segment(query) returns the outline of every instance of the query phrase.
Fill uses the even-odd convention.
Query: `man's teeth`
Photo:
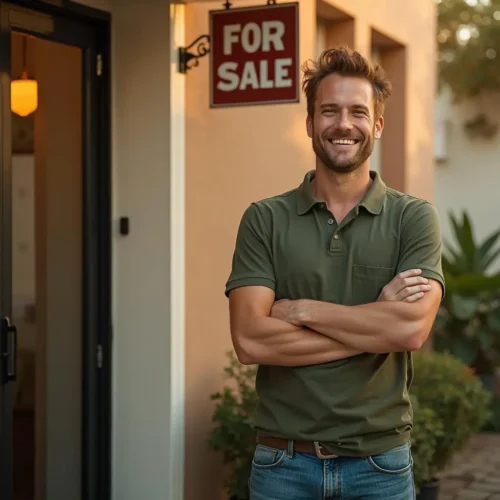
[[[333,139],[335,140],[330,140],[333,144],[348,145],[354,145],[356,142],[356,140],[344,139]]]

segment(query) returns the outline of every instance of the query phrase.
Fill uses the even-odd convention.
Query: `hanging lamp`
[[[21,78],[16,80],[11,80],[11,110],[19,116],[24,117],[32,113],[37,109],[38,103],[38,84],[36,80],[29,78],[27,67],[27,37],[23,35],[23,69]]]

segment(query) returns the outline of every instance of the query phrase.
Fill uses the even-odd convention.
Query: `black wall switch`
[[[119,221],[119,230],[121,235],[128,235],[129,233],[130,228],[129,227],[129,218],[127,217],[121,217]]]

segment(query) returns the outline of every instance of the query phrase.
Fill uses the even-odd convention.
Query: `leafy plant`
[[[211,395],[211,399],[216,402],[212,420],[216,425],[212,431],[209,440],[209,448],[223,453],[223,461],[229,469],[224,485],[231,500],[247,500],[249,496],[248,491],[248,481],[251,471],[251,464],[255,446],[255,436],[253,425],[258,398],[255,389],[256,367],[243,365],[239,363],[233,351],[229,351],[227,355],[229,362],[228,366],[224,368],[226,378],[231,380],[232,385],[223,387],[223,391]]]
[[[449,214],[449,219],[455,239],[454,246],[446,241],[443,256],[443,270],[449,275],[455,277],[459,277],[463,275],[487,275],[488,270],[500,256],[500,229],[494,232],[478,244],[476,240],[472,223],[467,211],[462,211],[462,218],[461,222],[451,211]],[[499,288],[500,280],[489,280],[494,282]]]
[[[414,378],[410,393],[417,399],[417,409],[414,413],[416,417],[414,431],[417,435],[414,449],[416,460],[420,460],[417,470],[419,484],[432,480],[449,464],[453,456],[465,446],[473,434],[479,431],[489,418],[489,406],[491,395],[482,385],[479,379],[458,359],[447,353],[430,353],[420,352],[414,356]],[[430,453],[429,449],[422,450],[423,445],[431,447],[435,444],[431,461],[426,461]],[[436,424],[436,419],[443,425]]]
[[[438,417],[433,409],[421,406],[415,395],[411,396],[413,411],[413,425],[411,442],[412,444],[413,470],[415,485],[418,493],[420,485],[432,478],[433,472],[431,467],[438,440],[443,435],[443,423]]]
[[[490,417],[482,429],[483,432],[491,432],[500,433],[500,397],[494,394],[490,404]]]
[[[464,123],[464,129],[468,136],[472,138],[485,138],[490,139],[494,137],[497,133],[499,128],[498,123],[493,122],[483,113],[478,113],[475,117],[468,120]]]
[[[438,13],[437,28],[438,52],[438,73],[440,85],[445,84],[450,88],[457,99],[476,96],[484,91],[496,92],[500,90],[500,0],[436,0]]]
[[[452,214],[449,215],[455,241],[453,246],[446,241],[442,259],[447,291],[434,325],[434,347],[439,351],[449,351],[480,374],[489,374],[494,372],[496,367],[500,365],[500,274],[488,274],[491,267],[500,256],[500,231],[496,231],[477,245],[470,219],[466,212],[463,212],[461,221]]]

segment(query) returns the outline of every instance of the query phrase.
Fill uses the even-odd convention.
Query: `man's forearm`
[[[245,331],[234,332],[235,346],[240,361],[245,364],[257,364],[281,366],[301,366],[319,364],[353,356],[361,352],[325,335],[274,318],[262,316],[256,316],[247,321],[244,326]]]
[[[297,324],[311,329],[357,350],[374,353],[387,352],[394,352],[420,349],[422,336],[421,331],[426,326],[419,317],[414,314],[411,304],[400,302],[379,302],[354,306],[346,306],[316,301],[304,300],[297,302]]]

